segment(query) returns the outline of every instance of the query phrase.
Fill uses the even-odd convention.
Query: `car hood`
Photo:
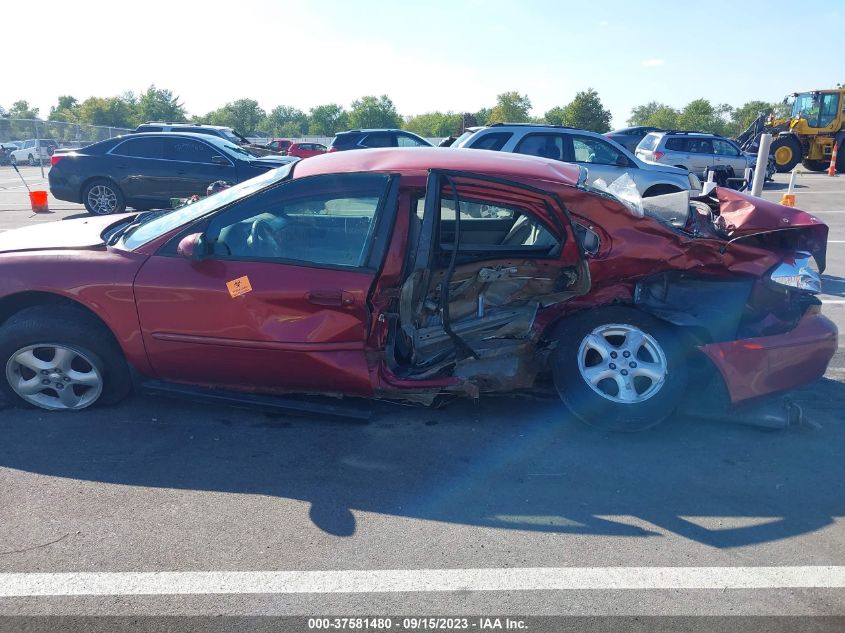
[[[135,213],[115,215],[98,216],[37,224],[0,233],[0,252],[61,249],[75,250],[101,248],[105,243],[101,236],[107,228],[124,220],[135,216]]]

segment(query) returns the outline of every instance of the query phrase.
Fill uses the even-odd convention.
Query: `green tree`
[[[155,85],[151,85],[137,100],[136,116],[138,124],[150,121],[167,121],[180,122],[186,120],[186,113],[183,106],[170,90],[164,89],[157,89]]]
[[[731,114],[731,120],[730,131],[732,136],[736,136],[749,127],[751,124],[761,113],[768,117],[774,112],[777,105],[769,102],[759,100],[755,100],[746,103],[740,107],[733,110]]]
[[[610,130],[611,112],[604,107],[596,91],[589,87],[586,91],[578,92],[573,100],[563,108],[563,124],[571,127],[603,133]]]
[[[132,127],[135,120],[136,114],[132,103],[128,102],[124,97],[115,97],[103,98],[91,97],[80,104],[78,119],[80,123],[92,125],[128,128]]]
[[[558,106],[556,106],[546,112],[543,118],[544,122],[551,125],[565,125],[565,108]]]
[[[309,122],[309,133],[316,135],[331,136],[348,128],[348,114],[342,106],[334,103],[322,105],[310,109]]]
[[[230,127],[241,134],[248,135],[257,129],[266,116],[264,111],[254,99],[240,99],[229,103],[215,111],[209,113],[201,118],[203,123]]]
[[[492,111],[492,108],[487,108],[485,107],[472,114],[472,115],[475,120],[475,125],[485,125],[489,122]],[[468,123],[466,127],[471,127]]]
[[[411,117],[407,120],[403,127],[407,130],[424,137],[447,137],[453,134],[455,130],[460,128],[462,124],[462,114],[451,112],[431,112]]]
[[[48,117],[49,121],[69,122],[73,123],[78,121],[79,115],[80,105],[78,101],[74,96],[64,95],[58,98],[58,104],[51,107]]]
[[[267,116],[261,124],[260,129],[274,135],[301,137],[309,132],[308,116],[302,111],[289,106],[276,106]]]
[[[39,110],[40,109],[31,107],[27,100],[20,100],[13,103],[8,113],[9,118],[34,119],[38,118]]]
[[[642,105],[632,108],[631,115],[627,120],[628,126],[644,126],[651,125],[648,121],[660,111],[669,108],[667,105],[656,101],[652,101]]]
[[[725,135],[729,133],[728,126],[725,116],[732,112],[731,106],[724,104],[714,106],[706,99],[702,98],[693,101],[686,105],[681,112],[677,122],[679,128],[687,130],[696,131]]]
[[[516,91],[501,93],[497,97],[497,103],[490,113],[487,123],[504,122],[517,123],[530,121],[530,112],[532,105],[528,95],[521,95]]]
[[[380,97],[366,96],[352,102],[349,117],[349,123],[351,128],[399,128],[402,123],[402,118],[398,113],[392,100],[386,95],[381,95]]]

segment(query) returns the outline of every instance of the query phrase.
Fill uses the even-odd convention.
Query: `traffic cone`
[[[794,185],[797,171],[797,165],[792,170],[790,178],[787,192],[783,196],[779,204],[790,207],[795,207]]]
[[[831,159],[828,170],[827,175],[830,176],[836,176],[837,148],[838,145],[835,141],[833,145],[833,150],[831,155]]]

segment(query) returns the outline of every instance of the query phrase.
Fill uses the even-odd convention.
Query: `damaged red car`
[[[819,379],[837,347],[837,327],[820,313],[820,272],[824,267],[828,227],[809,214],[724,189],[670,212],[633,209],[608,193],[588,187],[583,168],[534,157],[481,151],[416,148],[333,153],[288,165],[176,210],[70,220],[11,231],[0,235],[0,356],[5,396],[20,405],[72,410],[119,400],[134,388],[232,401],[283,402],[293,394],[323,394],[428,403],[445,394],[478,395],[553,387],[575,417],[611,430],[640,430],[668,417],[692,390],[698,402],[730,408]]]

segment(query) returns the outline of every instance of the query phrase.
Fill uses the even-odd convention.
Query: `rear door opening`
[[[539,310],[588,292],[590,283],[587,266],[560,201],[548,192],[501,179],[459,172],[431,171],[424,196],[417,199],[411,210],[408,275],[401,289],[393,355],[396,370],[405,377],[424,378],[451,375],[474,381],[483,390],[517,388],[531,385],[538,370],[535,360],[537,333],[533,327]]]

